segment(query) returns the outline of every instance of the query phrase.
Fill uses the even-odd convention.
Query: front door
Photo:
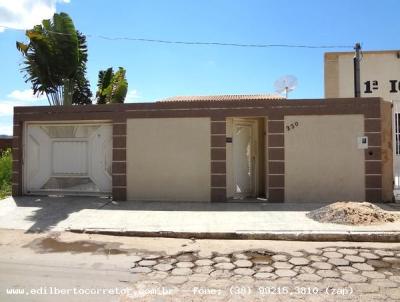
[[[257,128],[255,120],[242,120],[234,120],[233,127],[233,163],[234,181],[235,191],[234,198],[241,199],[248,197],[254,197],[256,194],[256,155],[257,153],[255,140]]]

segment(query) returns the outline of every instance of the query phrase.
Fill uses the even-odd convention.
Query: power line
[[[340,48],[351,49],[354,47],[351,45],[312,45],[290,44],[257,44],[235,43],[213,42],[191,41],[168,40],[158,39],[141,38],[131,37],[113,37],[101,35],[85,34],[86,37],[94,38],[98,38],[103,40],[114,41],[125,41],[146,42],[150,43],[173,44],[187,45],[218,46],[226,46],[248,48],[297,48],[320,49],[329,49]],[[2,27],[6,29],[20,31],[26,31],[24,30],[0,25],[0,29]],[[67,33],[62,33],[48,30],[46,31],[53,34],[64,35],[71,35]]]

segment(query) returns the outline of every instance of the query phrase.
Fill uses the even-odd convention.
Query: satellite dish
[[[296,77],[292,75],[286,75],[284,76],[283,76],[274,82],[274,85],[275,91],[279,93],[280,94],[285,93],[286,99],[288,98],[288,93],[292,91],[297,87],[298,83],[298,81]]]

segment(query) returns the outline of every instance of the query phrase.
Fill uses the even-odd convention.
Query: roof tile
[[[264,94],[255,94],[253,95],[219,95],[197,96],[176,96],[163,99],[157,102],[184,102],[207,101],[232,101],[247,100],[251,101],[256,100],[282,100],[286,98],[280,95]]]

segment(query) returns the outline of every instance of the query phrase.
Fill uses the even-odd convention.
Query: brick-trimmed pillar
[[[126,155],[126,145],[127,123],[126,119],[114,119],[113,122],[113,132],[112,143],[113,147],[112,178],[112,190],[113,200],[120,201],[125,201],[127,198],[127,183],[126,172],[127,168]]]
[[[366,201],[375,202],[382,201],[382,155],[381,150],[382,146],[381,139],[381,118],[378,113],[371,115],[366,115],[364,118],[364,135],[368,137],[368,149],[365,150],[365,196]]]
[[[224,117],[212,117],[211,120],[211,202],[221,202],[226,201],[226,121]]]
[[[266,174],[267,179],[268,201],[271,202],[284,202],[285,198],[284,187],[285,168],[284,147],[284,116],[272,116],[268,118],[267,149],[268,147],[268,162]]]
[[[14,121],[13,126],[13,130],[12,153],[12,196],[22,196],[22,145],[23,147],[22,140],[23,132],[22,128],[24,123],[20,122]]]

